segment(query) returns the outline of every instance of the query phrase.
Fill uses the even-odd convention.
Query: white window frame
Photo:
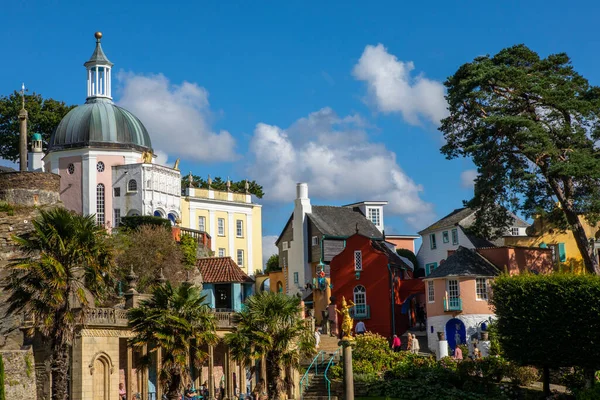
[[[446,282],[446,288],[448,295],[448,299],[456,298],[460,298],[460,281],[457,279],[447,279]],[[454,294],[450,292],[452,291],[453,293],[455,288],[455,295],[452,295]]]
[[[313,236],[312,239],[312,246],[316,246],[320,243],[319,242],[318,236]]]
[[[114,221],[113,225],[114,227],[118,227],[120,225],[121,217],[121,209],[119,208],[115,208],[114,211]]]
[[[437,249],[437,245],[435,233],[431,233],[429,236],[430,245],[430,249],[433,250]]]
[[[488,295],[488,279],[486,278],[476,278],[476,300],[479,301],[488,301],[489,296]]]
[[[226,249],[224,248],[219,248],[218,251],[218,256],[221,257],[225,257],[226,255]]]
[[[367,313],[366,289],[363,285],[356,285],[353,290],[353,295],[354,307],[355,315],[362,316],[366,315]],[[364,308],[364,312],[359,312],[362,305]]]
[[[105,217],[105,208],[106,202],[105,197],[105,185],[101,183],[97,185],[97,191],[96,195],[97,197],[97,201],[96,220],[98,225],[103,226],[105,225],[106,218]]]
[[[458,245],[459,243],[458,229],[457,228],[453,228],[451,232],[452,240],[452,244],[454,245]]]
[[[289,246],[288,242],[286,241],[285,240],[282,244],[282,250],[288,250]]]
[[[244,267],[244,250],[242,249],[238,249],[237,252],[236,257],[237,255],[237,262],[239,267],[242,268]]]
[[[225,236],[225,219],[223,218],[218,218],[218,236]]]
[[[198,219],[198,229],[201,231],[206,232],[206,217],[204,216],[199,216]]]
[[[237,221],[236,219],[236,237],[241,238],[245,237],[244,236],[243,227],[243,220],[238,219]]]
[[[519,228],[517,227],[511,227],[510,230],[511,236],[519,236]]]
[[[355,271],[362,271],[363,269],[363,263],[362,252],[361,250],[357,250],[355,251],[354,252],[354,267]]]
[[[299,284],[299,274],[298,272],[294,272],[293,275],[293,280],[294,284]]]
[[[430,280],[431,281],[427,281],[428,287],[428,303],[434,303],[435,301],[435,290],[434,281]]]
[[[130,179],[127,184],[127,193],[137,193],[138,189],[137,181],[134,179]]]
[[[373,208],[368,208],[368,218],[374,225],[379,226],[380,226],[381,222],[380,214],[380,209],[376,207],[371,207]]]

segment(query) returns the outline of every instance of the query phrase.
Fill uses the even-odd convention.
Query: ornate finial
[[[245,187],[245,193],[248,194],[249,194],[249,182],[247,178],[245,181],[244,189]]]
[[[130,267],[130,271],[126,277],[127,282],[128,284],[129,290],[135,290],[137,283],[138,276],[135,274],[132,264]]]
[[[163,284],[168,281],[167,280],[163,273],[163,269],[161,266],[160,271],[160,273],[157,279],[157,281],[159,284]]]
[[[95,33],[94,35],[98,43],[99,42],[100,42],[103,35],[102,36],[102,32],[98,32],[100,31],[96,32]]]
[[[27,88],[26,90],[24,83],[22,83],[22,87],[20,92],[22,99],[22,108],[24,111],[25,107],[25,92],[29,90]]]
[[[180,157],[179,159],[178,157],[174,165],[173,169],[175,170],[179,170]]]
[[[207,182],[208,186],[208,189],[212,189],[212,180],[210,175],[209,173]]]
[[[228,192],[231,191],[231,182],[229,178],[230,177],[227,177],[226,188],[226,189]]]
[[[194,181],[193,178],[192,172],[190,171],[188,175],[188,187],[192,188],[193,186]]]

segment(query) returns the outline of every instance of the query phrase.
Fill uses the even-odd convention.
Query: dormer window
[[[509,230],[511,231],[511,235],[514,236],[519,236],[519,228],[517,227],[513,227]]]
[[[380,209],[378,208],[368,208],[368,219],[376,226],[380,226],[381,219],[380,218]]]

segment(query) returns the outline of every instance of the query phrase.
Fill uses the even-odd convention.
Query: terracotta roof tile
[[[243,272],[235,262],[229,257],[211,257],[209,258],[202,258],[197,261],[197,265],[202,275],[203,283],[251,283],[255,281]]]

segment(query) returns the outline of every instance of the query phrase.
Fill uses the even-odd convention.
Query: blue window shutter
[[[558,243],[559,258],[560,262],[566,262],[566,254],[565,243]]]
[[[539,247],[544,249],[548,248],[547,244],[545,243],[541,243]]]

